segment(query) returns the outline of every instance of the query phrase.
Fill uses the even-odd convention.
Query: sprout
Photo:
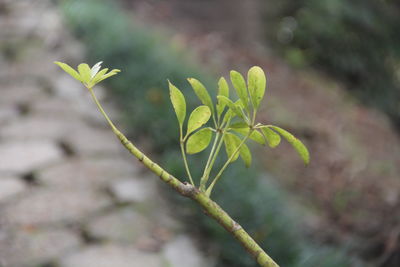
[[[96,63],[91,69],[88,64],[84,63],[80,64],[77,71],[65,63],[55,61],[54,63],[60,67],[71,76],[77,80],[81,82],[88,88],[92,88],[98,83],[116,74],[121,71],[118,69],[114,69],[107,73],[108,69],[109,68],[105,68],[100,71],[101,67],[102,61]]]

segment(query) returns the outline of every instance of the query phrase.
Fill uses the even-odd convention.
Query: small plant
[[[266,78],[262,68],[255,66],[248,71],[247,83],[242,75],[236,71],[231,71],[230,78],[239,100],[232,100],[228,83],[223,77],[219,79],[216,106],[211,97],[201,82],[193,78],[188,79],[195,93],[200,100],[202,104],[192,111],[185,127],[186,109],[185,97],[179,89],[169,82],[170,98],[178,120],[179,128],[179,141],[182,155],[189,182],[182,182],[166,171],[151,160],[132,144],[115,126],[109,118],[94,94],[93,88],[98,83],[120,72],[117,68],[108,72],[108,69],[101,69],[102,62],[97,63],[91,68],[85,63],[80,64],[77,71],[66,64],[61,62],[54,62],[66,72],[79,81],[89,90],[96,104],[115,134],[124,146],[147,167],[183,196],[188,197],[197,202],[210,217],[214,219],[236,238],[256,260],[260,266],[278,266],[238,223],[233,220],[219,205],[210,199],[213,188],[229,165],[240,157],[248,168],[251,164],[252,159],[251,152],[246,143],[250,139],[261,145],[268,145],[273,148],[279,145],[282,137],[292,145],[306,164],[309,164],[309,153],[304,144],[286,130],[274,125],[265,125],[256,122],[256,115],[265,93],[266,85]],[[212,141],[212,146],[203,173],[197,185],[191,174],[187,159],[187,154],[195,154],[201,152],[207,148]],[[215,175],[210,181],[211,173],[222,146],[225,147],[227,160],[220,170]]]
[[[251,164],[252,158],[251,152],[245,142],[250,139],[261,145],[267,144],[272,148],[278,146],[283,136],[297,151],[306,164],[309,162],[309,154],[305,146],[289,132],[277,126],[271,125],[265,125],[256,122],[256,115],[265,93],[266,85],[266,76],[260,67],[255,66],[249,70],[246,84],[245,79],[238,71],[230,71],[230,78],[239,100],[231,100],[228,82],[222,76],[218,83],[218,89],[217,102],[215,106],[208,92],[201,82],[193,78],[188,79],[195,93],[203,104],[192,111],[188,120],[185,135],[183,130],[186,114],[186,105],[185,98],[179,89],[169,82],[171,100],[179,122],[180,144],[182,154],[187,174],[192,185],[195,186],[185,155],[198,153],[206,149],[213,139],[212,147],[200,181],[199,189],[209,196],[228,165],[240,157],[248,168]],[[226,162],[208,185],[209,177],[220,151],[221,145],[225,147],[227,158]],[[206,126],[211,119],[212,126]]]

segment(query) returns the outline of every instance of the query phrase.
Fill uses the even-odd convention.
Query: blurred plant
[[[107,68],[101,70],[101,61],[91,68],[85,63],[80,64],[77,71],[66,64],[61,62],[54,62],[62,69],[85,86],[91,94],[93,99],[115,134],[124,146],[148,168],[183,196],[193,199],[205,210],[206,214],[213,218],[236,238],[241,244],[256,260],[260,266],[278,266],[250,236],[247,232],[213,201],[209,197],[214,186],[230,163],[236,160],[239,156],[244,160],[246,167],[251,165],[251,152],[245,143],[249,138],[261,144],[268,143],[270,147],[276,147],[280,142],[282,136],[295,148],[306,164],[309,162],[309,153],[306,147],[290,133],[280,127],[256,123],[256,114],[265,93],[266,83],[266,78],[262,69],[258,67],[251,68],[248,73],[247,86],[245,80],[241,74],[235,71],[231,71],[231,80],[239,99],[234,102],[229,98],[229,87],[225,79],[221,78],[218,83],[219,87],[218,100],[215,108],[212,100],[205,87],[197,80],[192,78],[188,80],[203,105],[194,109],[188,119],[186,134],[183,136],[183,127],[186,115],[186,103],[185,98],[181,91],[169,82],[171,101],[179,122],[180,146],[186,170],[191,184],[183,183],[151,160],[132,144],[115,126],[102,107],[93,91],[94,86],[100,82],[120,72],[117,68],[108,72]],[[213,134],[215,134],[213,145],[200,181],[200,186],[197,188],[191,175],[185,154],[194,154],[202,151],[210,144]],[[223,143],[225,147],[228,159],[207,188],[207,184],[211,170]],[[203,127],[212,116],[214,127]],[[232,132],[240,134],[245,137],[240,137]]]
[[[266,4],[265,28],[270,40],[277,40],[274,44],[275,48],[283,53],[290,62],[297,66],[303,66],[308,63],[324,71],[345,83],[350,91],[365,103],[383,110],[400,124],[400,81],[399,77],[400,47],[400,7],[397,1],[355,0],[351,1],[343,0],[309,0],[291,1],[285,0],[277,2],[272,9],[270,4]]]

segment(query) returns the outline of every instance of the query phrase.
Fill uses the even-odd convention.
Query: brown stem
[[[169,185],[180,194],[193,200],[201,206],[207,215],[215,220],[237,239],[244,248],[249,252],[261,267],[280,267],[254,240],[239,224],[235,221],[215,202],[193,185],[187,183],[183,183],[151,160],[138,149],[117,129],[113,128],[114,132],[125,148],[137,158],[163,181]]]

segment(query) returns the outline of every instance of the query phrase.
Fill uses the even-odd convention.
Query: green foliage
[[[228,133],[224,136],[224,139],[225,147],[228,158],[232,158],[231,162],[235,161],[239,156],[243,159],[244,162],[246,167],[249,167],[251,164],[251,153],[247,145],[243,144],[241,146],[242,140],[234,134]],[[237,149],[239,149],[239,153],[236,153],[236,155],[234,155]]]
[[[91,69],[88,64],[84,63],[79,64],[78,68],[78,72],[71,67],[65,63],[60,62],[56,61],[55,63],[71,76],[77,80],[81,82],[87,87],[91,88],[101,81],[107,79],[121,71],[117,69],[114,69],[107,74],[108,69],[106,68],[99,72],[102,62],[96,63]]]
[[[270,147],[273,148],[279,145],[281,141],[280,135],[275,132],[272,130],[267,126],[263,126],[262,125],[261,130]]]
[[[178,120],[181,130],[185,119],[186,113],[186,103],[185,98],[181,91],[169,82],[170,94],[170,98]]]
[[[214,110],[214,106],[211,98],[209,94],[203,84],[197,80],[193,78],[189,78],[188,80],[197,96],[204,105],[208,106],[211,111],[213,112]]]
[[[237,94],[241,101],[245,109],[248,109],[248,104],[249,100],[247,90],[246,83],[242,75],[238,72],[233,70],[233,71],[230,72],[230,75],[231,81],[235,89]]]
[[[276,131],[290,143],[298,153],[305,163],[308,164],[310,159],[309,153],[307,149],[302,142],[287,131],[279,127],[275,126],[266,126],[270,128],[271,128],[275,131]],[[274,144],[279,143],[277,140]]]
[[[252,157],[251,153],[246,143],[247,139],[252,139],[258,143],[263,144],[268,143],[272,147],[276,147],[280,142],[280,134],[292,145],[306,164],[309,164],[309,153],[304,144],[287,131],[277,126],[265,125],[255,122],[257,111],[265,93],[266,85],[266,78],[263,70],[259,66],[254,66],[248,71],[247,88],[246,83],[243,77],[239,72],[232,70],[230,74],[231,81],[240,99],[235,102],[229,98],[229,87],[226,81],[223,77],[219,79],[218,86],[217,104],[215,109],[213,102],[205,86],[198,80],[192,78],[187,80],[192,86],[196,95],[204,105],[197,107],[191,114],[188,121],[187,132],[183,137],[182,128],[185,116],[183,107],[185,102],[184,97],[180,91],[170,83],[171,101],[177,115],[180,127],[180,139],[183,160],[187,170],[187,174],[193,184],[194,182],[192,178],[183,147],[183,143],[188,142],[186,145],[186,153],[193,154],[203,151],[209,144],[212,138],[212,134],[215,133],[215,140],[206,163],[203,174],[200,179],[200,190],[205,192],[210,195],[216,183],[219,179],[230,163],[234,162],[240,156],[243,160],[246,167],[251,165]],[[217,173],[207,188],[210,173],[213,169],[213,164],[218,156],[220,145],[223,142],[227,156],[227,161]],[[215,128],[207,128],[208,130],[203,129],[187,140],[187,137],[194,131],[206,124],[210,118],[213,110],[217,111],[217,120],[213,112],[214,124]],[[225,119],[221,122],[219,117],[223,114],[226,107],[228,107],[224,117]],[[241,133],[240,137],[232,132]],[[248,106],[251,102],[251,108]]]
[[[207,123],[210,118],[211,114],[210,108],[207,106],[202,105],[198,107],[191,113],[188,121],[187,134],[188,135],[202,126],[206,123]]]
[[[262,99],[263,99],[266,87],[266,78],[264,72],[260,67],[256,66],[254,66],[249,70],[248,75],[248,86],[249,94],[253,104],[256,109],[258,108]]]
[[[400,64],[400,6],[397,1],[355,0],[351,1],[343,0],[305,0],[295,1],[283,0],[272,7],[266,4],[266,23],[265,27],[271,41],[278,37],[275,47],[297,64],[301,62],[309,63],[319,69],[325,70],[329,74],[345,83],[351,92],[362,100],[363,102],[379,108],[397,120],[400,121],[400,81],[399,76]]]
[[[81,82],[88,88],[92,88],[98,83],[112,76],[117,74],[121,70],[115,69],[107,73],[108,67],[100,71],[102,62],[96,63],[91,69],[88,64],[84,63],[79,64],[78,68],[78,72],[71,67],[65,63],[60,62],[56,61],[55,64],[56,64],[72,77]]]
[[[202,151],[207,148],[211,140],[212,136],[212,130],[209,128],[203,128],[195,133],[189,137],[187,142],[186,145],[186,152],[189,154],[193,154],[198,153]]]
[[[217,110],[218,119],[219,121],[220,117],[222,114],[226,105],[226,103],[221,102],[218,97],[224,97],[228,98],[229,100],[229,86],[225,79],[226,78],[221,77],[218,83],[218,96],[217,95],[218,100],[216,108]]]

